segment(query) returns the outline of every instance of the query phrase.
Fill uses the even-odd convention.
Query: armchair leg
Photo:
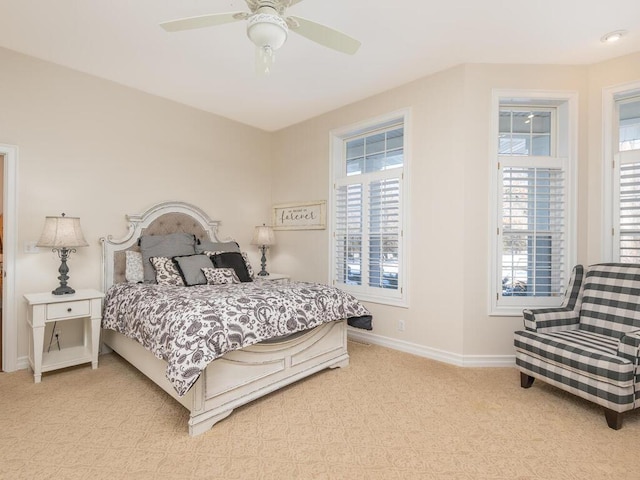
[[[606,408],[604,408],[604,412],[606,420],[608,425],[611,429],[618,430],[622,428],[623,420],[623,413],[614,411]]]
[[[532,385],[535,378],[530,375],[525,374],[527,373],[520,372],[520,386],[523,388],[528,388]]]
[[[531,387],[535,379],[535,378],[526,374],[522,372],[520,372],[520,379],[521,387],[526,389]]]

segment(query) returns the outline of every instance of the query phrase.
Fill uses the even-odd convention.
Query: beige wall
[[[279,132],[274,137],[274,202],[328,199],[330,194],[329,171],[329,142],[331,130],[404,108],[410,107],[412,120],[409,133],[411,158],[410,187],[412,198],[411,232],[409,240],[410,260],[410,309],[394,308],[371,303],[367,305],[374,315],[376,334],[417,343],[444,351],[461,352],[462,346],[463,306],[459,299],[460,293],[451,289],[450,285],[461,285],[464,273],[462,256],[443,256],[442,251],[461,251],[464,241],[464,230],[457,227],[444,235],[436,234],[464,216],[464,199],[458,182],[463,172],[463,165],[456,160],[460,154],[458,132],[454,126],[464,116],[461,93],[464,89],[464,67],[457,67],[338,110]],[[292,272],[293,276],[318,281],[328,281],[328,230],[278,232],[278,241],[289,254],[286,258],[279,255],[274,258],[274,268]],[[397,332],[397,323],[402,318],[405,322],[406,331]],[[441,208],[443,198],[447,198],[448,210]],[[314,259],[311,265],[305,259]],[[449,195],[458,191],[461,195]]]
[[[586,263],[601,261],[602,195],[601,88],[640,79],[640,53],[591,66],[461,65],[271,134],[29,57],[0,49],[0,143],[18,145],[18,243],[16,281],[18,299],[27,292],[48,290],[56,285],[58,261],[51,253],[23,254],[24,243],[38,239],[45,215],[64,213],[80,216],[90,247],[79,250],[70,260],[72,287],[99,287],[99,236],[125,233],[124,213],[137,213],[162,200],[184,200],[204,208],[210,216],[222,220],[221,234],[233,236],[248,247],[253,225],[268,222],[271,204],[299,201],[328,200],[330,131],[404,108],[411,109],[407,153],[411,159],[409,309],[367,303],[374,316],[374,333],[393,341],[410,343],[426,351],[467,357],[512,355],[512,332],[522,325],[519,317],[488,317],[489,247],[489,165],[491,94],[493,88],[578,92],[579,101],[578,261]],[[328,230],[277,231],[277,244],[269,253],[269,271],[288,273],[301,280],[328,281]],[[22,300],[18,301],[19,356],[27,355],[26,310]],[[398,332],[397,323],[404,319],[406,331]],[[257,253],[247,248],[257,266]]]
[[[126,233],[125,214],[142,212],[155,203],[171,200],[185,201],[201,207],[213,218],[222,221],[220,234],[234,237],[246,246],[256,265],[258,257],[249,244],[254,226],[268,220],[271,192],[269,183],[271,138],[269,134],[222,118],[10,51],[0,49],[0,143],[19,146],[17,190],[18,223],[15,279],[18,313],[18,333],[18,356],[27,355],[26,307],[22,297],[24,293],[50,290],[56,286],[59,261],[51,252],[24,254],[24,243],[38,240],[46,215],[57,215],[63,212],[80,218],[89,247],[80,249],[70,257],[70,285],[75,288],[100,288],[100,254],[99,237],[109,234],[119,236]]]
[[[465,100],[466,119],[465,155],[459,159],[465,166],[465,215],[464,219],[465,239],[464,308],[463,355],[513,355],[513,331],[522,327],[522,319],[518,317],[496,317],[487,315],[489,300],[489,266],[490,242],[494,237],[488,229],[490,223],[489,180],[493,173],[489,167],[488,155],[491,138],[491,101],[493,89],[511,89],[559,91],[578,94],[578,213],[578,261],[584,261],[587,243],[586,228],[587,209],[585,200],[587,172],[586,165],[587,89],[587,68],[574,66],[486,65],[467,65]]]
[[[601,234],[593,235],[601,225],[593,220],[601,214],[599,191],[602,182],[598,144],[592,139],[600,137],[601,115],[598,108],[602,86],[640,79],[640,54],[593,66],[493,65],[473,64],[461,66],[419,80],[281,131],[274,136],[274,202],[329,199],[329,131],[406,107],[412,110],[410,153],[411,162],[410,277],[409,284],[410,308],[399,308],[367,303],[374,315],[374,333],[400,342],[407,341],[430,353],[442,351],[477,359],[486,356],[513,355],[512,332],[523,325],[520,317],[492,317],[488,315],[490,218],[489,196],[492,89],[552,90],[578,93],[578,171],[577,214],[578,262],[590,263],[601,261],[598,251]],[[277,268],[311,280],[325,281],[328,277],[328,231],[279,232],[279,241],[288,255],[276,255],[273,261]],[[405,320],[406,332],[397,331],[397,319]]]

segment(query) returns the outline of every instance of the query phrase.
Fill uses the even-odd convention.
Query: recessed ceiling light
[[[620,40],[623,36],[627,34],[627,30],[618,30],[609,33],[605,35],[600,39],[604,43],[614,43]]]

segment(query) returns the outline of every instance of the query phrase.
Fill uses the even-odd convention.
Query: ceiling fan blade
[[[257,11],[258,5],[258,1],[256,0],[245,0],[245,2],[249,8],[252,13],[254,13]]]
[[[288,23],[291,30],[317,43],[340,52],[352,55],[355,54],[361,45],[361,42],[343,33],[321,24],[295,16],[287,17],[293,21]]]
[[[245,12],[233,12],[235,13],[211,14],[191,17],[160,23],[160,25],[166,32],[171,32],[194,29],[219,25],[242,20]]]

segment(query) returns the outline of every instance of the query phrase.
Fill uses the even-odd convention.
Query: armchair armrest
[[[579,313],[567,307],[559,307],[557,308],[531,309],[523,309],[524,325],[527,330],[542,333],[563,330],[577,329],[579,324]]]
[[[584,267],[581,265],[576,265],[572,271],[564,297],[564,301],[560,307],[553,308],[527,309],[523,310],[524,325],[527,330],[541,333],[562,330],[578,329],[579,315],[581,304],[581,298],[583,287]]]
[[[618,345],[617,356],[630,360],[634,365],[638,365],[638,359],[640,356],[640,330],[635,330],[637,331],[628,332],[621,337]]]

